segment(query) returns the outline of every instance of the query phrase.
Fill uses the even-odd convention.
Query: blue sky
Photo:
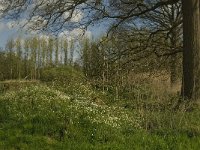
[[[0,25],[0,47],[4,48],[7,41],[10,37],[16,36],[18,31],[14,29],[9,29],[8,25],[5,23],[1,22]]]
[[[11,27],[10,23],[6,23],[2,21],[1,23],[0,21],[0,46],[1,48],[5,48],[5,46],[8,40],[11,38],[15,39],[15,38],[19,36],[21,37],[25,34],[25,30],[21,29],[19,29],[17,25]],[[90,27],[88,31],[89,34],[94,38],[98,38],[98,37],[103,35],[106,31],[107,30],[106,25],[106,24],[102,23],[104,24],[99,24],[95,26]]]
[[[9,23],[2,21],[0,23],[0,46],[1,48],[5,48],[5,46],[8,40],[11,38],[15,39],[15,38],[24,34],[25,32],[24,33],[23,29],[19,29],[17,24],[15,24],[11,26],[11,22],[7,22]]]
[[[14,21],[11,23],[4,20],[0,20],[0,47],[4,48],[6,43],[10,37],[11,38],[15,39],[18,36],[23,37],[23,36],[25,32],[23,29],[19,30],[18,27],[17,23],[14,22]],[[101,21],[97,23],[93,26],[89,27],[87,33],[92,37],[95,39],[100,36],[104,35],[109,26],[110,22],[111,21],[106,20],[102,20],[102,23]],[[85,15],[89,12],[76,11],[78,12],[73,12],[76,14],[73,17],[72,21],[76,23],[76,22],[83,21],[85,18],[87,21],[87,15]],[[20,21],[15,21],[19,23],[21,22],[23,23],[24,18],[22,18],[18,20]],[[79,31],[77,30],[75,30],[73,34],[77,35]],[[68,37],[68,34],[72,34],[70,32],[69,33],[67,29],[63,32],[66,32]],[[11,25],[12,23],[14,24],[14,28],[11,28]],[[68,15],[68,13],[65,14]],[[30,33],[29,31],[28,34]]]

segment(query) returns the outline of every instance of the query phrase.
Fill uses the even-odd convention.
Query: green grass
[[[99,105],[91,101],[91,98],[88,91],[90,91],[89,87],[79,88],[79,93],[75,96],[67,92],[59,91],[44,85],[32,86],[24,88],[19,91],[8,92],[0,97],[0,149],[87,149],[125,149],[164,149],[198,149],[200,145],[199,125],[200,121],[200,111],[196,109],[190,112],[186,112],[184,106],[180,110],[172,112],[169,107],[164,110],[162,105],[156,109],[150,110],[154,106],[144,107],[144,104],[136,107],[138,109],[128,109],[118,106]],[[159,105],[152,102],[145,105],[154,105],[159,106]]]
[[[33,134],[34,135],[24,133],[23,129],[18,129],[17,130],[15,126],[14,129],[8,129],[0,132],[0,138],[1,140],[0,145],[1,149],[64,149],[74,149],[74,150],[78,149],[82,150],[95,149],[109,149],[124,150],[129,149],[127,150],[138,149],[153,149],[169,150],[167,149],[188,150],[199,149],[200,139],[199,137],[191,137],[186,134],[182,133],[167,132],[167,131],[155,133],[151,133],[139,131],[134,131],[136,132],[126,134],[121,132],[121,133],[112,129],[103,128],[98,130],[94,136],[88,137],[89,134],[87,130],[87,135],[82,132],[78,133],[77,135],[70,136],[63,139],[63,142],[50,137],[41,135]],[[104,131],[108,129],[110,131]]]
[[[49,76],[48,84],[44,83],[39,83],[35,85],[26,85],[19,88],[10,90],[0,95],[0,149],[11,150],[25,149],[48,150],[60,149],[81,150],[134,150],[156,150],[198,150],[200,146],[200,107],[192,104],[184,103],[178,109],[174,109],[174,104],[176,104],[178,97],[170,95],[158,100],[154,95],[146,94],[152,92],[135,90],[138,96],[131,100],[123,100],[112,103],[112,96],[108,95],[99,91],[95,91],[88,83],[87,85],[82,77],[75,80],[70,80],[64,77],[69,75],[63,71],[63,78],[57,79],[62,81],[55,81],[57,75],[53,74]]]

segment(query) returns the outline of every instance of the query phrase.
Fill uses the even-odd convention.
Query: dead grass
[[[177,81],[177,83],[172,85],[171,85],[170,81],[170,77],[169,73],[163,72],[158,72],[153,74],[147,73],[141,73],[137,74],[133,73],[128,76],[129,80],[128,78],[130,84],[139,84],[143,83],[146,84],[146,83],[150,85],[152,92],[159,97],[163,97],[165,95],[172,94],[176,94],[176,95],[180,94],[181,88],[181,80]]]

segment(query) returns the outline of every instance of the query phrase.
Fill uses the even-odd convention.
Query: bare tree
[[[64,64],[67,65],[68,63],[68,43],[67,39],[65,39],[63,40],[63,44],[64,58]]]
[[[59,39],[57,37],[55,40],[55,65],[58,66],[59,60]]]
[[[111,0],[107,6],[103,1],[77,0],[63,1],[57,0],[51,1],[41,0],[37,1],[21,0],[16,1],[5,1],[2,11],[3,15],[8,14],[12,18],[18,18],[24,15],[20,15],[28,9],[29,15],[28,23],[32,29],[37,30],[44,30],[50,32],[63,31],[61,30],[70,27],[76,27],[79,25],[86,27],[92,23],[98,22],[99,20],[108,19],[108,18],[113,20],[113,25],[111,29],[117,28],[120,25],[132,21],[133,23],[143,15],[152,11],[154,11],[163,6],[165,6],[179,2],[181,0],[165,0],[153,1],[150,6],[147,2],[150,1],[136,0],[138,1],[120,0],[115,1]],[[183,86],[183,95],[190,99],[190,98],[199,99],[200,95],[200,81],[198,77],[200,71],[199,58],[200,47],[199,36],[199,24],[200,26],[199,19],[199,0],[182,0],[183,20]],[[79,22],[73,21],[74,13],[82,10],[91,13],[87,15]]]
[[[156,51],[155,52],[158,57],[163,57],[161,56],[167,54],[171,54],[169,57],[170,67],[171,78],[170,76],[172,86],[177,83],[178,75],[178,69],[180,65],[180,55],[177,54],[182,51],[182,17],[181,4],[179,1],[178,3],[172,4],[165,6],[160,7],[160,8],[145,14],[144,15],[145,23],[147,24],[146,26],[148,29],[149,27],[151,32],[150,37],[151,38],[156,35],[162,33],[162,34],[166,40],[164,41],[170,43],[167,45],[165,45],[166,50],[164,52],[160,52],[160,50]]]
[[[9,40],[8,41],[6,45],[6,49],[8,50],[9,54],[9,58],[10,72],[10,77],[8,78],[13,79],[13,62],[14,48],[14,41],[15,40],[11,39]]]
[[[15,46],[16,44],[16,48],[17,60],[17,69],[18,79],[21,79],[21,64],[22,52],[22,48],[21,39],[19,38],[17,38],[16,42]]]
[[[24,52],[25,50],[24,55],[24,60],[25,58],[24,63],[24,73],[26,78],[27,78],[29,74],[27,73],[29,73],[28,70],[30,69],[29,66],[28,60],[29,58],[29,49],[30,51],[29,46],[29,41],[27,38],[24,42]]]

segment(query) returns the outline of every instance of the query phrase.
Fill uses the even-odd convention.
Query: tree
[[[55,40],[55,66],[58,66],[59,60],[59,39],[57,37]]]
[[[200,96],[200,45],[200,1],[198,0],[182,0],[183,20],[183,79],[182,92],[183,96],[189,99],[199,100]]]
[[[68,42],[65,38],[63,41],[63,45],[64,57],[64,65],[67,65],[68,63]]]
[[[150,29],[151,35],[150,33],[150,38],[154,37],[152,36],[157,36],[157,34],[161,34],[163,35],[165,39],[165,43],[166,43],[167,41],[168,45],[165,44],[165,48],[166,50],[163,52],[156,52],[157,56],[162,58],[163,54],[165,58],[165,54],[170,54],[169,58],[168,56],[169,61],[170,73],[171,84],[173,87],[176,83],[178,79],[178,72],[181,65],[179,52],[182,52],[182,48],[181,50],[182,44],[182,19],[181,4],[179,1],[178,3],[172,4],[165,6],[160,7],[160,8],[146,14],[145,13],[143,19],[148,20],[144,23],[148,25],[144,25]],[[158,43],[161,44],[163,43]]]
[[[37,77],[39,80],[40,76],[41,73],[40,72],[42,65],[42,59],[41,54],[42,52],[41,41],[38,37],[37,40],[37,48],[38,46],[37,51],[37,52],[36,56],[37,54],[36,58],[37,62],[36,60],[37,73]]]
[[[31,56],[31,61],[30,59],[31,63],[31,79],[37,79],[37,60],[38,46],[38,41],[37,37],[33,37],[30,41]]]
[[[54,41],[52,37],[49,37],[48,44],[48,65],[51,66],[53,65],[53,55],[54,45]]]
[[[47,65],[48,55],[47,57],[48,53],[48,50],[47,39],[43,38],[41,40],[41,47],[42,51],[41,49],[42,53],[41,51],[42,55],[42,67],[45,67]]]
[[[25,78],[27,78],[29,74],[29,70],[28,72],[29,68],[29,62],[28,64],[29,55],[29,40],[27,39],[25,39],[24,44],[24,51],[25,49],[24,56],[24,72]]]
[[[10,56],[8,52],[7,54],[9,55],[6,55],[6,53],[1,51],[0,52],[0,81],[3,80],[11,78],[10,77],[10,70],[8,68],[10,67],[10,63],[6,63],[10,61]]]
[[[8,50],[9,56],[9,67],[10,65],[9,69],[10,67],[10,71],[9,78],[12,79],[13,79],[13,60],[14,62],[13,58],[14,52],[13,53],[14,49],[14,41],[15,40],[11,39],[7,41],[6,48]]]
[[[17,61],[17,71],[18,79],[21,79],[21,65],[22,51],[21,39],[19,38],[17,38],[16,43],[16,47]]]
[[[70,43],[70,55],[69,64],[72,65],[73,65],[74,59],[75,43],[73,38],[72,40],[71,38]]]
[[[83,73],[84,73],[87,78],[88,76],[90,65],[89,63],[90,53],[91,55],[90,50],[89,39],[85,38],[83,41],[82,46],[82,59]]]
[[[112,18],[114,23],[111,29],[116,29],[119,25],[127,23],[131,21],[136,22],[143,15],[149,12],[154,11],[160,7],[176,3],[181,0],[154,0],[151,6],[148,5],[148,1],[140,0],[136,1],[124,0],[115,0],[117,1],[110,0],[109,6],[102,1],[78,0],[73,0],[69,3],[66,1],[54,0],[56,1],[38,1],[20,0],[18,1],[6,1],[2,10],[4,14],[8,14],[13,18],[17,18],[21,17],[23,12],[28,12],[25,10],[29,9],[30,15],[29,23],[32,25],[32,29],[39,29],[51,31],[59,31],[63,28],[70,27],[73,25],[69,23],[74,16],[74,13],[76,9],[82,10],[86,10],[90,13],[89,17],[87,14],[83,23],[79,23],[73,22],[76,28],[78,24],[87,26],[105,18]],[[183,88],[182,92],[183,96],[192,99],[200,99],[200,81],[198,78],[200,71],[199,59],[200,55],[199,53],[200,48],[199,33],[200,27],[199,4],[199,0],[182,0],[183,20]],[[63,17],[66,12],[68,12],[68,16]],[[35,7],[26,7],[30,5]],[[32,5],[33,2],[36,5]]]

